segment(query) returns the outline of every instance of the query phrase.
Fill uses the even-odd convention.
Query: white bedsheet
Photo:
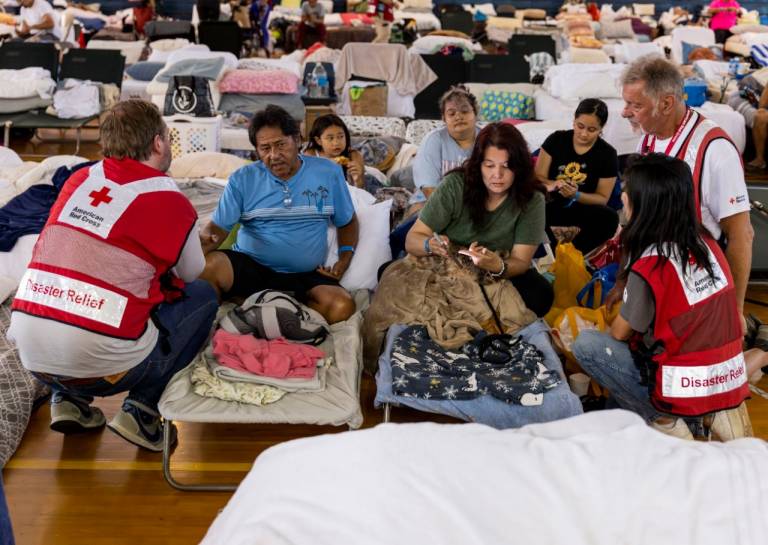
[[[635,153],[641,135],[633,133],[631,126],[627,120],[621,117],[621,113],[624,107],[623,99],[603,99],[609,110],[609,117],[603,132],[603,138],[616,149],[619,155]],[[740,153],[744,150],[746,143],[746,130],[744,118],[727,105],[708,102],[695,109],[721,126],[734,142]],[[542,88],[534,93],[537,120],[572,120],[579,101],[576,99],[566,100],[554,98]]]
[[[659,434],[632,413],[617,410],[594,412],[565,420],[501,431],[475,424],[389,424],[366,430],[294,440],[263,451],[227,506],[213,523],[201,545],[306,544],[416,544],[465,545],[483,544],[660,545],[763,545],[768,528],[768,444],[758,439],[742,439],[725,444],[688,442]]]
[[[425,12],[403,11],[405,10],[395,9],[393,14],[396,22],[407,18],[414,19],[416,23],[417,30],[420,32],[437,30],[441,30],[441,24],[438,18],[433,13]]]

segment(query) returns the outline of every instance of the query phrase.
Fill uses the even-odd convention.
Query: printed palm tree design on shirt
[[[315,195],[316,201],[316,206],[319,214],[322,212],[325,200],[328,196],[329,192],[328,189],[323,186],[319,186]],[[318,194],[320,198],[318,199]]]
[[[558,168],[559,173],[556,178],[556,180],[569,181],[578,184],[586,182],[587,174],[581,170],[586,168],[586,164],[584,163],[571,162],[566,165],[560,165]]]
[[[303,191],[301,194],[307,198],[307,206],[315,205],[319,213],[322,212],[325,201],[329,194],[329,190],[323,186],[318,186],[317,191],[312,191],[308,189]]]

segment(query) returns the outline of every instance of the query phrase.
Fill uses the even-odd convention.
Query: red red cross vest
[[[152,310],[164,299],[160,286],[160,277],[174,266],[196,221],[195,210],[171,178],[161,176],[122,183],[105,178],[103,161],[91,166],[87,176],[79,182],[74,177],[66,183],[52,208],[48,221],[35,246],[30,264],[20,283],[11,309],[79,327],[98,333],[122,339],[137,339],[144,333]]]
[[[685,416],[694,416],[735,407],[749,396],[745,362],[742,351],[742,334],[732,277],[724,255],[714,240],[707,236],[705,241],[710,250],[710,256],[716,280],[712,280],[704,268],[688,268],[684,276],[679,262],[658,257],[655,251],[647,251],[630,269],[640,275],[651,288],[656,304],[656,311],[653,335],[664,344],[664,351],[652,358],[657,365],[651,401],[656,408],[664,412]]]
[[[725,131],[713,122],[694,110],[690,110],[691,114],[668,155],[684,161],[688,164],[691,170],[694,184],[694,197],[697,204],[697,210],[698,220],[702,220],[701,205],[701,183],[703,163],[705,158],[706,150],[713,141],[719,139],[725,139],[737,149],[735,145]],[[646,154],[652,152],[651,145],[651,136],[646,133],[641,143],[641,153]]]

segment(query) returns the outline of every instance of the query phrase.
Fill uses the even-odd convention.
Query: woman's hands
[[[569,199],[574,197],[578,189],[578,185],[574,183],[567,181],[562,181],[560,186],[558,190],[561,196]]]
[[[477,267],[495,274],[500,273],[505,267],[503,260],[498,254],[480,245],[476,242],[472,242],[467,250],[462,250],[458,253],[469,256]]]
[[[428,255],[437,255],[443,257],[448,257],[448,250],[450,243],[450,241],[447,236],[434,234],[426,239],[424,243],[425,252]],[[427,247],[429,247],[430,252],[426,252]]]

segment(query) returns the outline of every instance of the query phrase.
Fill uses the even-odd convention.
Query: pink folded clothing
[[[263,376],[278,378],[314,378],[318,360],[325,357],[321,350],[314,346],[291,343],[282,338],[271,340],[258,339],[250,335],[232,334],[219,328],[213,338],[213,354],[221,365],[237,370],[244,371]]]

